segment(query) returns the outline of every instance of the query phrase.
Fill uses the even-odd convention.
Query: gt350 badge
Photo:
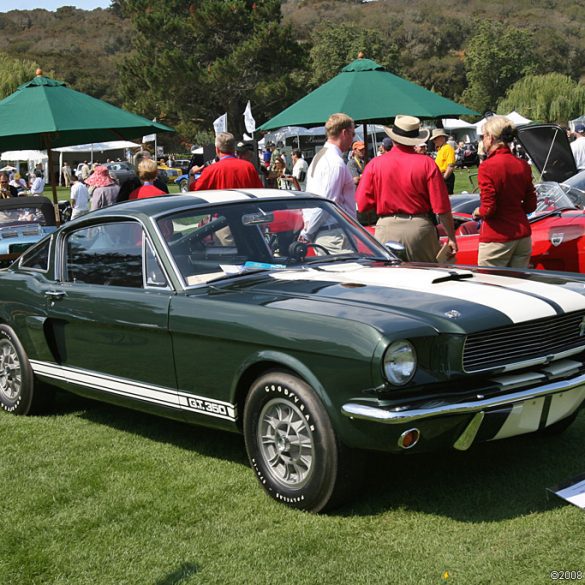
[[[183,396],[181,402],[184,408],[202,413],[211,416],[228,419],[229,420],[236,420],[236,410],[235,406],[228,403],[218,402],[195,396]]]

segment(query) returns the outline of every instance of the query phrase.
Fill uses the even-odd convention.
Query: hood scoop
[[[452,271],[449,271],[447,275],[436,278],[432,280],[432,284],[436,284],[444,282],[453,281],[459,281],[467,279],[473,278],[474,274],[472,273],[464,273]]]

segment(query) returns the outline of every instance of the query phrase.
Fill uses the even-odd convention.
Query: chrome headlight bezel
[[[403,339],[392,342],[388,347],[384,353],[383,362],[383,371],[385,379],[393,385],[398,386],[403,386],[409,383],[415,375],[417,367],[417,358],[415,348],[408,340]]]

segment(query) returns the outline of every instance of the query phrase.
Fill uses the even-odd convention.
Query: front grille
[[[585,310],[573,313],[510,326],[469,335],[464,343],[463,362],[463,369],[467,372],[476,372],[490,368],[499,367],[576,349],[585,349],[585,329],[584,325]]]

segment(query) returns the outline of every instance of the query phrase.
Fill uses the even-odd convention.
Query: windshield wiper
[[[357,260],[370,259],[356,254],[341,254],[343,255],[327,256],[322,256],[310,257],[309,259],[305,258],[305,264],[330,263],[346,261],[353,260]]]
[[[226,273],[222,275],[218,276],[207,281],[207,283],[215,283],[219,281],[225,280],[229,280],[251,275],[261,273],[266,273],[272,271],[272,269],[266,268],[251,268],[249,269],[245,269],[241,271],[232,273]]]

